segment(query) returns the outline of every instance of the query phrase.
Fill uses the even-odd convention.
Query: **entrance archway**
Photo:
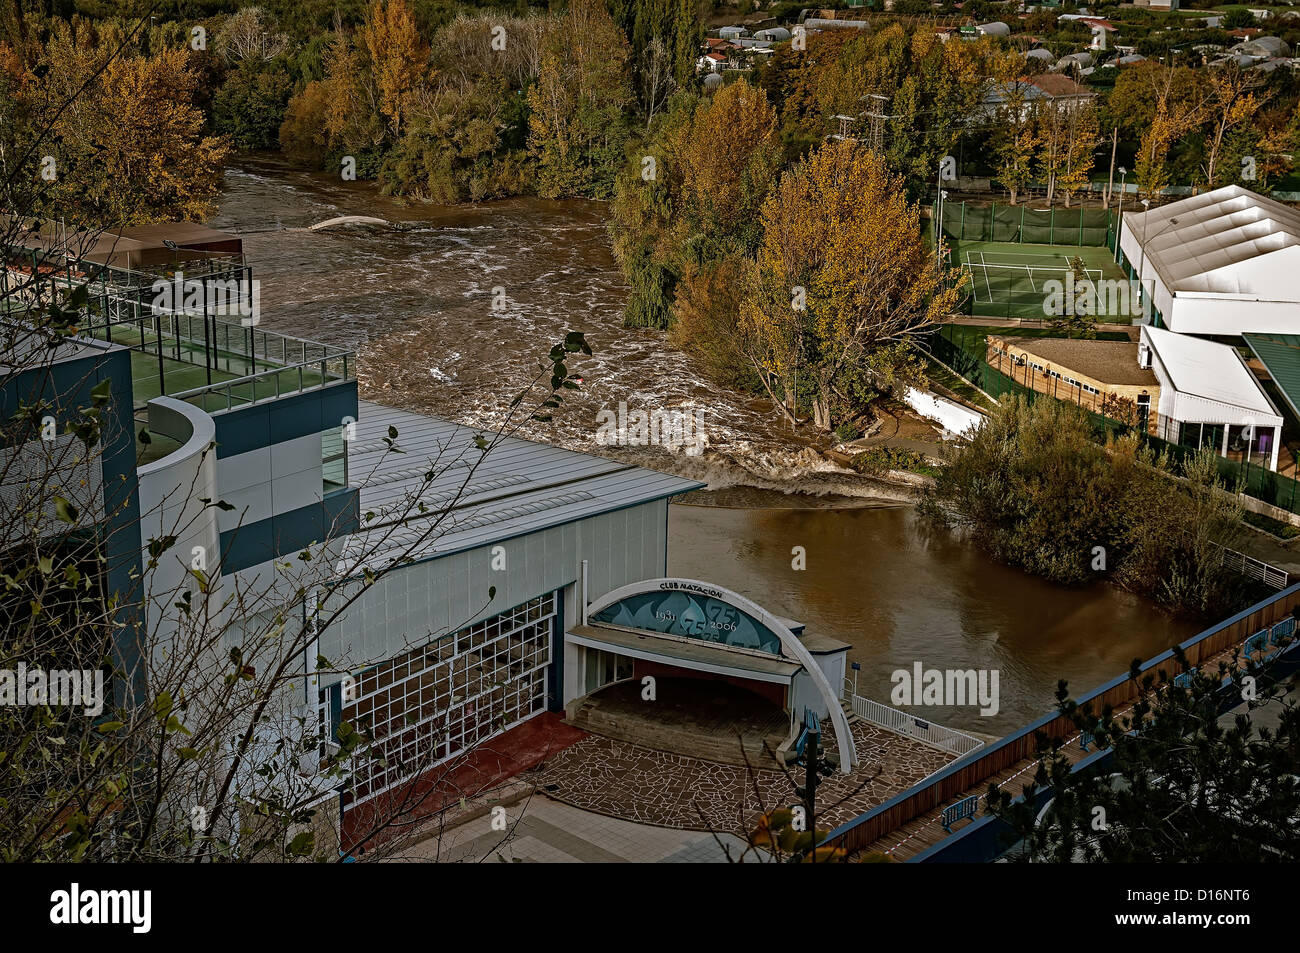
[[[656,654],[649,638],[623,649],[634,657],[659,658],[670,664],[685,664],[703,671],[722,671],[729,668],[746,669],[761,678],[764,670],[783,663],[798,663],[799,675],[808,679],[834,727],[841,771],[849,774],[857,762],[851,732],[839,695],[808,648],[784,621],[746,597],[722,587],[692,579],[668,577],[640,581],[615,589],[589,603],[583,621],[617,630],[650,633],[663,639],[701,646],[694,652]],[[683,659],[691,653],[699,658]]]

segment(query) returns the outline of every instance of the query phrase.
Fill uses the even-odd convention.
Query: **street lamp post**
[[[940,188],[939,191],[938,212],[938,216],[936,228],[936,264],[937,268],[941,273],[943,267],[942,252],[943,205],[947,197],[947,191]]]
[[[1119,251],[1120,235],[1122,228],[1123,202],[1125,191],[1125,179],[1127,171],[1124,166],[1120,166],[1119,169],[1121,176],[1121,187],[1118,208],[1118,219],[1116,225],[1115,254],[1115,261],[1118,262],[1119,256]]]

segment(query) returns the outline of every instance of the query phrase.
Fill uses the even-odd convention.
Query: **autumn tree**
[[[1037,166],[1040,178],[1046,182],[1048,203],[1052,202],[1058,190],[1065,194],[1067,208],[1073,194],[1086,186],[1095,159],[1094,149],[1098,141],[1098,120],[1095,108],[1089,97],[1064,97],[1041,103],[1037,109],[1039,149]]]
[[[660,37],[654,37],[643,52],[639,72],[639,94],[644,105],[646,116],[646,129],[650,128],[657,112],[665,103],[677,86],[677,81],[673,75],[671,53],[668,47]]]
[[[461,17],[442,27],[435,36],[428,83],[409,100],[406,130],[384,163],[379,176],[384,190],[449,203],[492,198],[523,192],[529,187],[533,170],[525,150],[528,129],[526,96],[520,91],[536,80],[538,42],[545,22],[542,18]]]
[[[271,25],[264,10],[257,6],[248,6],[241,8],[227,19],[215,38],[216,49],[229,63],[238,64],[251,60],[258,61],[269,61],[282,54],[290,46],[290,40],[284,33],[271,33]]]
[[[945,44],[929,31],[892,22],[875,31],[830,31],[809,37],[806,52],[780,46],[763,71],[761,84],[781,114],[781,134],[789,157],[798,157],[822,140],[834,115],[860,116],[868,109],[867,94],[884,97],[876,102],[887,116],[883,138],[889,169],[900,174],[914,195],[934,180],[939,160],[957,152],[957,143],[981,105],[986,79],[993,74],[997,50],[988,40]]]
[[[279,132],[279,138],[282,150],[288,156],[309,165],[316,165],[322,161],[329,146],[325,122],[328,105],[328,89],[325,82],[313,80],[301,91],[289,100]]]
[[[716,265],[734,255],[751,256],[762,238],[758,212],[781,166],[781,149],[777,136],[777,118],[763,91],[741,80],[724,87],[706,101],[679,95],[656,136],[620,176],[612,209],[614,251],[633,289],[625,316],[628,323],[664,327],[669,324],[677,280],[689,266],[698,292],[687,318],[709,308],[699,296],[715,285],[709,275]],[[732,309],[734,327],[737,296],[733,288],[717,306]]]
[[[776,116],[764,93],[742,79],[721,89],[695,112],[674,145],[682,188],[682,212],[698,248],[697,257],[709,258],[726,246],[749,254],[757,248],[761,234],[758,219],[759,211],[782,163],[776,135]]]
[[[1134,173],[1142,194],[1155,198],[1170,184],[1169,158],[1172,147],[1202,122],[1204,95],[1194,74],[1185,68],[1167,68],[1157,63],[1139,72],[1124,91],[1126,97],[1143,97],[1147,105],[1134,109],[1135,120],[1142,123]],[[1120,90],[1119,80],[1111,98],[1112,110]]]
[[[538,191],[545,197],[585,196],[603,199],[611,193],[629,130],[625,113],[633,97],[626,73],[629,46],[600,0],[574,0],[565,13],[550,22],[542,41],[538,81],[528,90],[529,118],[529,147],[538,164]]]
[[[429,47],[419,35],[411,9],[404,0],[371,0],[362,26],[358,31],[358,43],[365,48],[379,96],[379,110],[387,118],[392,134],[401,135],[406,112],[412,97],[420,86],[428,63]]]
[[[324,58],[325,76],[315,93],[322,123],[322,137],[327,145],[327,151],[334,155],[350,154],[358,161],[358,175],[371,176],[377,172],[379,156],[392,133],[392,128],[381,112],[381,94],[369,61],[369,51],[365,44],[358,44],[345,34],[336,32]],[[310,87],[299,95],[310,95]],[[289,113],[295,112],[291,101]]]
[[[63,97],[89,82],[86,94],[54,120],[53,130],[57,145],[51,150],[57,177],[49,198],[64,214],[89,224],[139,224],[177,219],[203,220],[215,212],[215,200],[229,147],[223,138],[205,135],[206,116],[195,104],[199,82],[189,63],[188,50],[168,50],[149,57],[118,57],[96,74],[105,53],[68,33],[52,42],[45,53],[49,72],[36,96]]]
[[[753,382],[741,339],[745,333],[740,318],[741,293],[749,260],[762,241],[760,214],[763,202],[774,185],[781,165],[781,150],[777,135],[777,117],[762,91],[741,80],[724,87],[698,109],[675,144],[676,168],[681,184],[676,228],[682,275],[673,309],[673,335],[680,344],[703,356],[714,378],[730,383]]]
[[[1261,105],[1260,90],[1263,85],[1258,76],[1242,70],[1233,63],[1218,69],[1206,71],[1205,80],[1207,87],[1207,125],[1202,172],[1208,185],[1213,189],[1239,178],[1241,169],[1224,169],[1220,163],[1226,148],[1230,147],[1233,133],[1246,127],[1255,116]]]
[[[1019,77],[1023,64],[1017,62],[1020,58],[1014,54],[998,62],[998,70],[993,81],[997,86],[999,100],[993,112],[990,144],[999,181],[1009,190],[1012,204],[1016,204],[1020,192],[1034,180],[1033,159],[1040,143],[1036,111],[1029,97],[1029,85]]]
[[[646,143],[619,172],[610,206],[610,231],[614,256],[630,289],[622,318],[626,327],[668,328],[681,267],[680,175],[675,174],[673,148],[676,132],[687,121],[698,103],[694,96],[680,92],[661,116],[659,134]]]
[[[900,178],[887,172],[882,156],[848,140],[828,143],[796,169],[785,174],[762,208],[764,237],[741,313],[741,328],[751,344],[749,358],[771,392],[791,412],[806,400],[816,427],[827,431],[873,387],[907,383],[916,376],[909,349],[914,336],[955,306],[958,288],[947,288],[922,238],[919,206],[906,202]]]

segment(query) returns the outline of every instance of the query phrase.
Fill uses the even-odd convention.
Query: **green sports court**
[[[1042,320],[1048,317],[1043,305],[1052,289],[1047,283],[1054,280],[1058,292],[1073,270],[1073,262],[1080,261],[1089,280],[1095,282],[1107,279],[1126,281],[1126,276],[1106,247],[1090,246],[958,241],[949,240],[950,267],[960,269],[965,279],[963,291],[966,312],[977,316]],[[1107,316],[1099,314],[1097,321],[1130,323],[1128,315]]]

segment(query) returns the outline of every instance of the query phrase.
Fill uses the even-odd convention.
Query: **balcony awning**
[[[773,656],[763,657],[756,653],[738,651],[715,644],[602,625],[577,625],[566,630],[567,641],[632,657],[661,662],[689,669],[787,685],[802,667],[799,663]]]

